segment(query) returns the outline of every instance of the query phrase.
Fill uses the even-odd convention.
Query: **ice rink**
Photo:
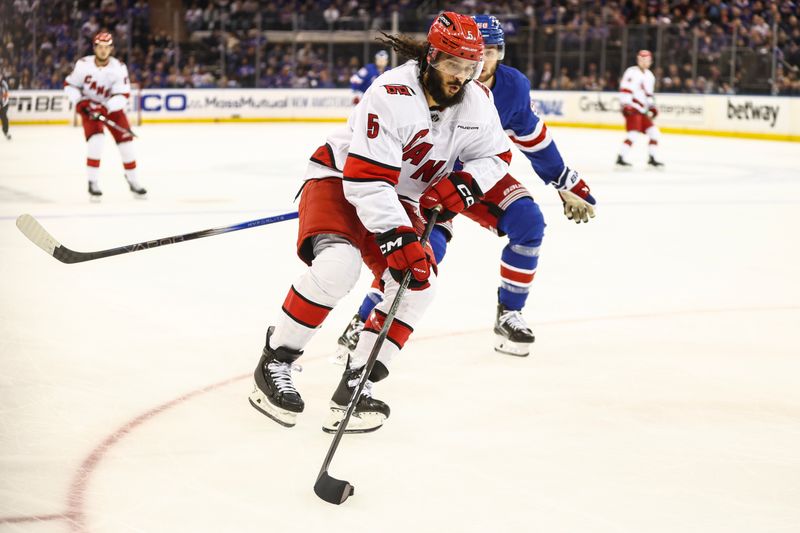
[[[118,153],[108,136],[101,168],[102,203],[92,205],[87,199],[83,131],[68,126],[12,127],[13,141],[0,143],[0,532],[426,532],[669,533],[800,532],[800,221],[800,144],[665,134],[662,144],[663,172],[646,170],[644,142],[633,149],[634,171],[613,170],[621,132],[553,128],[566,163],[580,170],[599,202],[598,217],[580,227],[564,219],[556,192],[539,181],[518,153],[511,168],[541,203],[548,224],[536,281],[525,315],[538,336],[530,358],[513,358],[492,350],[501,239],[461,218],[443,265],[437,299],[375,395],[391,404],[392,416],[377,433],[344,437],[329,472],[356,485],[355,496],[339,507],[317,499],[311,489],[332,437],[319,430],[342,369],[327,361],[370,280],[365,271],[357,289],[337,308],[307,349],[295,381],[307,405],[295,428],[282,428],[255,411],[246,400],[267,327],[277,315],[289,284],[305,267],[294,255],[296,220],[77,265],[61,264],[26,240],[13,223],[18,215],[30,212],[65,246],[86,252],[288,212],[309,156],[335,124],[142,125],[137,145],[140,179],[151,193],[146,201],[134,200],[127,190]]]

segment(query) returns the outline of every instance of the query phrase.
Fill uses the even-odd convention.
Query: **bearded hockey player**
[[[361,396],[347,430],[351,432],[373,431],[389,416],[389,405],[372,397],[372,384],[388,377],[392,358],[401,350],[433,298],[437,267],[430,247],[420,246],[419,234],[433,208],[442,207],[440,217],[446,221],[472,204],[507,173],[511,152],[487,88],[473,81],[481,71],[484,43],[472,18],[447,11],[435,18],[425,42],[419,42],[403,36],[390,37],[392,45],[402,56],[416,58],[378,77],[350,116],[347,126],[333,133],[310,159],[300,200],[297,254],[310,267],[289,289],[276,325],[268,329],[266,343],[255,373],[255,388],[249,399],[253,407],[284,426],[292,426],[305,405],[292,380],[292,369],[306,345],[332,309],[353,287],[359,276],[362,259],[384,283],[386,299],[372,311],[332,398],[330,416],[323,429],[336,432],[406,270],[412,273],[410,289],[405,294]],[[463,164],[461,170],[454,170],[458,158]]]
[[[511,175],[507,175],[463,214],[501,237],[507,236],[508,242],[501,255],[496,321],[494,327],[496,351],[514,356],[528,356],[535,337],[522,315],[537,268],[545,226],[542,212],[527,189]],[[502,126],[510,139],[528,159],[537,175],[546,183],[554,186],[561,198],[567,218],[579,223],[594,217],[595,202],[588,187],[575,170],[566,167],[546,125],[536,114],[531,106],[529,81],[520,71],[500,63],[505,53],[504,33],[498,19],[490,15],[478,15],[473,17],[482,34],[485,47],[485,63],[479,81],[491,89]],[[339,340],[341,361],[352,349],[365,320],[374,303],[382,298],[374,283],[373,288]],[[450,230],[446,225],[437,225],[430,239],[438,262],[444,257]]]
[[[113,56],[113,39],[109,32],[100,32],[93,38],[94,54],[79,59],[72,72],[65,80],[65,91],[68,97],[82,117],[82,123],[87,145],[87,158],[86,167],[90,199],[97,200],[103,195],[98,182],[100,163],[104,141],[104,126],[108,128],[119,149],[124,169],[124,174],[133,195],[138,198],[144,198],[147,192],[138,182],[136,174],[136,162],[133,140],[125,110],[131,92],[127,67]]]

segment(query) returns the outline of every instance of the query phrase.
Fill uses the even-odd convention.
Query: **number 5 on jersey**
[[[378,121],[378,116],[369,112],[367,122],[367,138],[373,139],[377,137],[380,129]]]

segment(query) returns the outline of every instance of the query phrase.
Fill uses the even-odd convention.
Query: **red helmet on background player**
[[[430,46],[427,55],[427,60],[429,65],[446,74],[454,76],[464,75],[468,80],[477,77],[480,73],[483,61],[484,43],[476,23],[471,17],[452,12],[441,12],[434,21],[429,30],[427,39]]]
[[[93,45],[104,44],[109,46],[113,45],[113,38],[110,32],[102,31],[95,35],[93,41]]]

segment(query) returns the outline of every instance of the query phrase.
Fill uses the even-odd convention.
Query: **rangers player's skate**
[[[502,304],[498,304],[496,323],[494,329],[496,335],[495,350],[498,352],[521,357],[529,355],[530,351],[530,345],[534,342],[535,338],[531,330],[525,322],[520,311],[510,310],[506,309]]]
[[[615,163],[617,167],[622,168],[631,168],[632,164],[625,161],[621,155],[618,155],[618,157]]]
[[[332,361],[334,364],[345,365],[351,352],[356,348],[360,334],[364,327],[364,323],[360,318],[357,312],[353,317],[343,333],[337,341],[338,345],[337,352]]]
[[[281,347],[274,349],[270,348],[269,340],[274,330],[274,326],[268,329],[266,343],[254,375],[255,384],[254,389],[249,398],[251,405],[270,418],[284,426],[291,427],[295,425],[297,414],[304,410],[304,403],[292,381],[291,371],[301,369],[293,363],[303,352]]]
[[[351,417],[348,422],[345,433],[363,433],[378,430],[390,414],[390,407],[385,403],[372,397],[372,391],[373,383],[388,376],[388,370],[381,362],[377,361],[364,387]],[[348,366],[344,371],[340,382],[332,397],[330,404],[330,414],[322,429],[328,433],[335,433],[344,417],[349,403],[360,380],[364,367],[351,368],[348,356]]]
[[[103,194],[99,187],[99,186],[96,182],[88,181],[88,191],[90,196],[90,200],[95,202],[100,200]]]
[[[652,155],[649,158],[648,162],[648,166],[652,168],[660,170],[664,168],[665,165],[661,162],[657,161]]]

